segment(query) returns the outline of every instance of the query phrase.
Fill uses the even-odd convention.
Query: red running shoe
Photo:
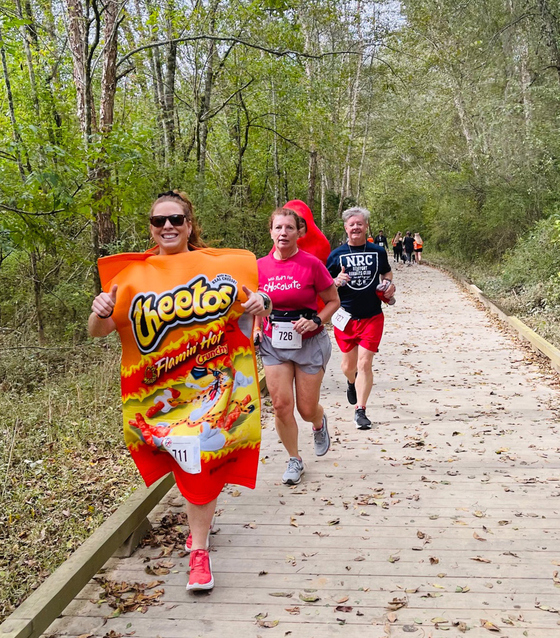
[[[191,551],[190,564],[190,572],[189,581],[186,587],[187,591],[209,590],[214,587],[214,581],[211,569],[211,561],[207,550],[200,549]]]
[[[186,540],[185,547],[185,552],[190,553],[192,549],[192,535],[190,532]],[[210,548],[209,547],[210,536],[212,529],[212,525],[208,533],[206,543],[206,549]]]

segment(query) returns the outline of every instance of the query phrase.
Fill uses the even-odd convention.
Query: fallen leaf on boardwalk
[[[456,621],[452,623],[452,626],[457,628],[460,632],[465,633],[467,630],[467,624],[464,622],[460,621]]]
[[[256,624],[260,627],[267,628],[272,628],[276,627],[279,623],[279,621],[277,620],[268,621],[264,620],[257,620]]]
[[[560,579],[558,576],[558,571],[555,571],[553,574],[553,582],[556,584],[560,584]]]
[[[300,607],[298,606],[293,606],[295,607],[285,608],[285,609],[289,614],[294,615],[299,615],[300,613]]]
[[[100,601],[105,602],[116,611],[111,615],[114,617],[127,612],[139,611],[145,614],[148,606],[157,605],[162,605],[159,599],[164,593],[163,589],[156,590],[151,594],[145,594],[145,590],[155,587],[164,581],[154,581],[148,584],[142,583],[137,583],[129,584],[125,582],[120,583],[102,578],[94,578],[103,589],[105,593],[105,598]],[[125,598],[123,594],[131,592],[131,595]]]
[[[393,611],[395,611],[403,607],[407,606],[408,602],[409,601],[405,598],[400,599],[395,597],[394,599],[387,604],[387,608]]]
[[[158,559],[167,556],[175,549],[180,551],[184,551],[186,538],[185,533],[180,527],[188,524],[186,513],[182,512],[177,514],[168,514],[163,516],[159,524],[148,533],[141,542],[141,546],[160,547],[164,548]]]
[[[391,612],[387,614],[387,620],[389,623],[393,623],[396,622],[397,618],[397,615],[393,612]]]
[[[429,560],[431,565],[439,564],[439,558],[435,557],[430,557]]]
[[[176,564],[169,561],[162,561],[157,563],[152,566],[149,565],[145,567],[145,572],[150,575],[155,575],[157,576],[166,575],[170,573],[171,568]]]
[[[480,622],[482,627],[490,631],[497,632],[498,634],[502,630],[493,623],[487,620],[481,618]]]
[[[388,557],[388,562],[393,563],[397,562],[400,560],[400,556],[396,555],[392,555]]]
[[[94,635],[92,633],[88,633],[86,634],[82,634],[77,638],[90,638]]]
[[[366,560],[365,559],[365,557],[361,556],[359,556],[355,558],[354,561],[359,562]]]
[[[316,531],[312,533],[321,537],[325,537],[330,535],[328,534],[326,534],[319,531]]]
[[[338,605],[335,609],[336,612],[340,612],[349,613],[353,610],[353,606]]]
[[[431,585],[435,588],[440,589],[445,589],[445,587],[441,585],[434,583]]]
[[[506,618],[502,617],[501,620],[503,623],[509,626],[514,626],[514,622],[509,618]]]
[[[543,611],[545,611],[551,613],[559,613],[558,609],[551,607],[547,605],[544,605],[537,601],[536,603],[535,601],[535,607]]]
[[[442,617],[435,617],[431,619],[431,622],[435,624],[446,623],[450,622],[449,621],[449,620]]]
[[[237,497],[241,496],[241,492],[240,491],[236,489],[231,492],[231,496],[233,497]]]
[[[257,621],[260,620],[264,619],[268,617],[268,613],[266,612],[261,612],[254,616]]]
[[[405,589],[405,592],[408,593],[416,593],[418,592],[420,588],[418,587],[414,588],[409,588]]]
[[[298,527],[298,522],[297,522],[295,517],[293,516],[291,516],[290,519],[290,525],[296,527]]]
[[[421,598],[437,598],[442,596],[442,594],[441,593],[433,592],[429,592],[426,594],[421,596]]]
[[[269,592],[268,596],[279,597],[288,597],[288,598],[292,597],[293,593],[294,592]]]
[[[116,632],[113,630],[110,631],[102,637],[105,638],[120,638],[124,635]],[[87,634],[91,636],[93,634]]]
[[[512,556],[518,558],[519,558],[518,554],[515,553],[510,551],[506,551],[508,552],[503,552],[503,555],[507,555]]]
[[[483,541],[483,542],[487,541],[487,539],[480,536],[475,532],[473,534],[473,538],[477,539],[475,540]]]
[[[243,527],[245,528],[256,529],[257,525],[255,522],[251,522],[249,523],[245,523]]]
[[[328,525],[331,526],[338,525],[340,523],[340,519],[338,518],[333,520],[332,520],[328,522]]]
[[[300,593],[299,596],[300,600],[304,602],[314,603],[320,600],[320,596],[316,594],[310,593]]]
[[[471,557],[470,560],[471,560],[483,563],[489,563],[493,562],[489,559],[478,556],[474,557]]]
[[[417,536],[419,539],[423,539],[426,538],[426,534],[423,532],[419,530],[418,532],[417,530]]]
[[[338,604],[342,604],[348,601],[349,600],[349,596],[343,596],[340,598],[335,600]]]
[[[468,586],[457,586],[455,592],[456,593],[466,593],[470,591],[470,587]]]
[[[486,516],[483,512],[479,511],[476,511],[472,514],[476,517],[481,518]]]
[[[263,570],[259,572],[258,576],[263,576],[268,574],[268,572]]]
[[[506,520],[502,520],[498,522],[499,527],[500,526],[504,526],[507,525],[511,523],[511,521]]]

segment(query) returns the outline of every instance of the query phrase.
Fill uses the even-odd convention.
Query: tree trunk
[[[33,105],[37,122],[40,118],[40,111],[36,80],[30,41],[32,37],[31,25],[26,25],[21,27],[21,31],[23,38],[24,47],[30,83]],[[21,3],[21,0],[16,0],[16,5],[18,14],[21,19],[31,17],[30,12],[27,17],[24,15]],[[28,2],[27,4],[27,8],[31,13],[31,8]]]
[[[81,0],[66,0],[68,11],[68,26],[67,28],[71,52],[73,59],[73,75],[76,88],[77,114],[86,148],[89,142],[89,135],[88,133],[91,129],[91,119],[88,115],[86,108],[87,98],[89,91],[88,79],[86,75],[87,58],[88,54],[87,47],[87,30],[86,20],[84,16]]]
[[[206,162],[209,114],[213,88],[215,77],[215,59],[217,55],[215,42],[211,40],[206,66],[206,70],[204,82],[204,89],[201,98],[198,112],[197,133],[197,150],[198,176],[204,177]],[[210,22],[209,35],[215,34],[216,14],[220,0],[214,0],[210,8]]]
[[[537,5],[540,10],[543,23],[543,30],[546,37],[548,46],[550,50],[551,60],[557,71],[559,82],[560,80],[560,58],[559,37],[560,31],[557,19],[550,7],[548,0],[537,0]]]
[[[45,346],[44,321],[42,303],[42,287],[38,272],[37,261],[38,256],[35,250],[32,250],[30,254],[31,276],[32,274],[35,307],[36,313],[38,341],[40,346]]]
[[[171,43],[168,45],[166,59],[166,70],[164,87],[163,114],[164,127],[166,131],[167,143],[166,155],[168,165],[172,164],[175,151],[176,138],[175,133],[175,104],[174,100],[177,52],[177,43]],[[172,27],[170,19],[168,38],[172,39]]]
[[[308,184],[307,200],[307,204],[312,211],[314,208],[316,195],[316,191],[318,154],[316,150],[310,151],[309,161]]]
[[[10,79],[7,62],[2,32],[0,28],[0,53],[2,61],[3,74],[6,87],[12,132],[16,148],[15,152],[17,160],[18,168],[22,182],[24,182],[26,178],[24,167],[22,160],[21,150],[23,146],[23,141],[20,134],[16,118]]]

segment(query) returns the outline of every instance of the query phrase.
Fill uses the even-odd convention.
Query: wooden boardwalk
[[[311,436],[302,425],[301,448],[307,471],[301,485],[289,488],[280,484],[286,458],[273,429],[270,407],[266,407],[258,487],[255,491],[232,487],[223,491],[211,545],[216,587],[210,594],[185,593],[187,559],[177,551],[160,559],[161,548],[141,548],[128,560],[111,559],[102,576],[126,583],[164,581],[145,594],[164,589],[159,605],[109,618],[113,611],[106,603],[98,604],[101,588],[93,580],[44,635],[56,636],[160,638],[290,636],[294,638],[416,636],[492,636],[551,638],[560,636],[560,442],[554,410],[560,402],[554,373],[544,377],[515,342],[446,275],[422,265],[397,270],[398,304],[386,311],[386,331],[381,353],[375,359],[375,384],[367,411],[379,426],[369,433],[355,430],[335,347],[322,392],[334,442],[328,455],[320,459],[313,456]],[[177,493],[171,493],[153,515],[182,512]],[[155,576],[145,573],[163,560],[171,573]]]

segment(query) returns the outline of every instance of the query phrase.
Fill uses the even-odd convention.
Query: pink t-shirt
[[[312,255],[302,250],[298,250],[296,254],[286,260],[277,260],[270,254],[258,260],[259,288],[270,296],[273,304],[273,308],[281,311],[296,310],[306,308],[317,311],[317,295],[333,285],[333,279],[321,261]],[[270,322],[265,320],[264,331],[269,337],[272,333]],[[307,338],[317,335],[319,331],[314,331],[303,336]]]

